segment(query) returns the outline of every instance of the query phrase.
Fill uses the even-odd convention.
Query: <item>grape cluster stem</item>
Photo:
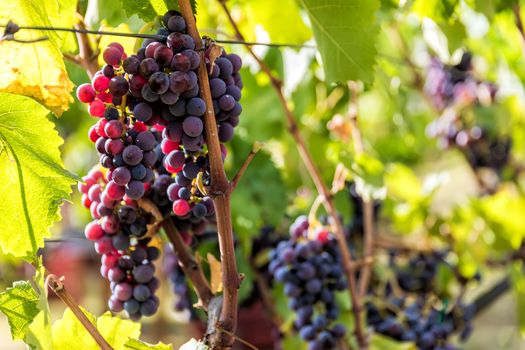
[[[237,303],[240,280],[236,265],[230,203],[232,187],[225,174],[218,136],[218,129],[214,113],[208,75],[200,35],[196,26],[195,18],[189,0],[178,0],[179,9],[187,24],[187,31],[193,38],[196,44],[196,50],[201,54],[201,61],[198,70],[201,97],[206,103],[207,108],[204,117],[204,124],[209,155],[211,182],[208,191],[216,209],[217,226],[222,269],[223,297],[223,303],[220,316],[216,326],[216,331],[212,334],[210,339],[212,348],[230,348],[234,340],[232,336],[236,331],[237,321]]]
[[[352,257],[348,248],[342,224],[337,214],[337,211],[333,201],[332,195],[324,182],[300,132],[294,116],[283,93],[281,80],[275,77],[267,65],[255,54],[250,45],[244,45],[251,55],[258,63],[262,71],[268,76],[280,102],[284,110],[288,125],[289,131],[296,143],[300,155],[307,170],[311,177],[318,192],[323,198],[323,203],[325,208],[333,223],[335,236],[336,236],[341,253],[344,269],[348,279],[349,291],[352,306],[354,321],[354,331],[360,349],[368,349],[368,340],[363,326],[361,314],[362,308],[361,300],[357,286],[355,273],[352,262]],[[235,32],[235,37],[240,41],[245,41],[224,0],[218,0]]]
[[[350,124],[354,150],[357,157],[365,152],[364,151],[363,141],[358,122],[358,103],[357,99],[358,95],[358,87],[355,81],[348,82],[348,87],[350,95],[348,115]],[[374,201],[370,198],[363,198],[363,205],[364,227],[364,259],[366,260],[373,259],[375,242],[374,221]],[[362,269],[359,284],[359,292],[360,296],[366,295],[371,277],[372,274],[373,264],[365,264]]]
[[[181,263],[181,266],[185,274],[192,282],[199,298],[199,305],[206,310],[210,301],[213,297],[213,294],[202,270],[200,265],[197,262],[189,250],[188,246],[184,243],[173,222],[170,216],[161,223]]]
[[[63,277],[59,278],[51,273],[46,279],[45,285],[49,287],[69,308],[73,313],[78,320],[82,325],[88,332],[102,350],[114,350],[110,345],[104,338],[93,324],[87,317],[80,308],[78,304],[67,290],[64,285],[63,281]]]

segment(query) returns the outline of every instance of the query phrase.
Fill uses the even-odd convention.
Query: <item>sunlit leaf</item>
[[[344,82],[351,80],[361,80],[369,83],[373,78],[373,68],[377,51],[375,46],[378,28],[376,24],[375,13],[379,6],[379,0],[358,0],[343,2],[336,0],[301,0],[311,21],[314,34],[321,56],[327,83]]]
[[[177,1],[159,0],[120,0],[125,11],[128,16],[137,15],[143,20],[147,22],[151,21],[158,15],[163,15],[167,9],[172,10],[178,10],[178,5]],[[196,13],[196,0],[191,0],[190,2],[194,13]]]
[[[5,253],[33,261],[39,248],[43,246],[45,237],[49,236],[48,228],[60,218],[58,208],[62,201],[69,196],[75,177],[63,168],[59,148],[63,141],[54,128],[53,123],[48,120],[49,111],[33,100],[23,96],[4,93],[0,93],[0,179],[0,191],[2,195],[0,203],[0,211],[10,214],[0,216],[0,248]]]
[[[16,34],[17,39],[32,40],[45,36],[49,39],[33,43],[22,43],[11,41],[0,41],[0,92],[8,92],[20,94],[32,97],[47,107],[58,116],[68,109],[68,105],[72,102],[71,92],[73,85],[68,77],[60,50],[64,40],[56,32],[48,31],[36,31],[22,30]],[[71,26],[74,19],[70,1],[65,2],[48,0],[42,1],[20,0],[5,0],[0,5],[0,23],[6,23],[10,19],[20,25],[29,26]],[[62,18],[59,22],[56,18]]]
[[[99,347],[91,336],[74,315],[70,309],[66,309],[62,318],[54,323],[52,328],[53,334],[53,350],[69,350],[73,349],[94,350],[98,350]],[[97,328],[101,334],[114,349],[123,349],[125,344],[129,338],[139,338],[141,325],[130,320],[125,320],[112,315],[108,312],[97,318],[89,312],[83,310],[88,318]]]
[[[0,311],[7,316],[8,321],[13,339],[24,339],[28,327],[39,312],[38,304],[39,296],[28,281],[18,281],[13,284],[13,286],[0,294]]]
[[[386,194],[386,190],[383,179],[384,175],[384,165],[377,159],[367,154],[361,154],[356,156],[352,165],[352,174],[355,181],[357,191],[363,199],[367,200],[374,199],[383,199]]]

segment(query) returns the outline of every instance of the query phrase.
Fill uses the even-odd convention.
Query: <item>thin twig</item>
[[[425,242],[419,241],[416,242],[412,241],[407,241],[403,239],[396,238],[392,236],[385,234],[377,234],[374,241],[374,245],[379,248],[390,250],[397,250],[411,252],[429,252],[434,250],[429,244],[425,244]]]
[[[509,290],[511,286],[511,282],[509,277],[505,276],[504,278],[494,285],[491,289],[477,297],[473,302],[475,309],[475,314],[476,316],[486,309],[491,305]]]
[[[198,74],[201,96],[206,103],[207,109],[204,117],[204,123],[210,163],[210,171],[211,183],[208,190],[215,206],[218,232],[219,246],[221,257],[223,292],[223,303],[220,317],[217,327],[218,331],[213,334],[211,341],[212,348],[230,348],[234,340],[231,334],[235,333],[237,326],[237,303],[240,280],[237,269],[231,215],[231,206],[230,202],[232,187],[225,174],[218,136],[218,128],[213,108],[213,104],[203,49],[203,43],[197,28],[194,15],[189,0],[178,0],[179,8],[182,15],[186,22],[188,34],[193,38],[196,44],[196,50],[200,53],[201,59]]]
[[[261,149],[263,147],[263,143],[257,142],[256,141],[250,152],[246,158],[238,171],[231,181],[232,191],[236,188],[238,183],[251,162],[255,156]]]
[[[181,264],[181,268],[192,283],[195,289],[199,299],[199,303],[206,311],[210,301],[213,297],[213,294],[201,268],[191,253],[187,245],[183,241],[173,222],[171,217],[168,217],[161,223]]]
[[[254,350],[259,350],[257,347],[245,340],[237,336],[233,333],[229,331],[217,326],[216,328],[231,336],[233,338],[241,343]]]
[[[358,100],[357,102],[358,87],[356,83],[352,81],[348,82],[349,92],[349,110],[348,114],[355,153],[358,156],[364,153],[364,149],[362,137],[358,123]],[[374,254],[374,240],[375,236],[374,223],[374,204],[372,198],[365,198],[362,203],[364,220],[364,253],[363,255],[365,260],[373,258]],[[373,264],[366,264],[362,267],[359,283],[359,293],[362,297],[367,293],[368,287],[371,277],[373,268]]]
[[[96,56],[86,33],[85,34],[86,29],[83,20],[80,20],[75,26],[77,29],[76,36],[78,43],[79,50],[78,59],[80,64],[86,71],[91,80],[97,71],[98,71],[99,67],[97,55]]]
[[[250,45],[244,45],[250,54],[258,63],[262,71],[268,76],[275,91],[284,110],[288,125],[289,131],[296,143],[300,155],[314,183],[319,194],[324,197],[324,205],[328,214],[332,219],[334,230],[342,256],[343,265],[348,281],[350,298],[351,298],[355,328],[354,330],[358,342],[361,349],[367,349],[367,339],[363,328],[361,316],[361,305],[354,272],[352,268],[352,257],[348,248],[342,224],[337,213],[332,197],[317,168],[301,134],[294,116],[284,96],[280,79],[276,78],[267,65],[255,54]],[[218,0],[225,12],[235,32],[237,39],[244,42],[244,38],[230,12],[224,0]]]
[[[514,12],[515,22],[516,26],[520,34],[521,44],[522,49],[525,54],[525,33],[520,11],[521,10],[520,5],[517,3],[512,6],[513,14]]]
[[[82,325],[89,333],[102,350],[114,350],[110,345],[104,338],[93,324],[87,317],[80,308],[76,301],[72,298],[71,294],[67,291],[63,283],[63,276],[60,280],[57,276],[50,274],[46,279],[45,284],[50,287],[53,292],[66,304],[76,317]]]

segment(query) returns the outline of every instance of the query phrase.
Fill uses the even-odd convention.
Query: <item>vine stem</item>
[[[232,190],[235,189],[238,184],[238,183],[244,174],[244,173],[255,156],[260,150],[263,146],[263,144],[259,142],[256,142],[253,146],[250,152],[247,156],[240,168],[233,178],[231,182],[232,188]]]
[[[525,32],[523,24],[521,17],[521,13],[520,12],[521,8],[519,4],[514,4],[512,7],[513,12],[515,19],[515,24],[520,34],[521,42],[521,46],[524,53],[525,53]]]
[[[355,81],[349,81],[348,86],[350,95],[349,99],[349,109],[348,113],[354,149],[356,156],[362,155],[364,152],[363,140],[358,123],[358,87]],[[362,202],[364,221],[364,250],[363,255],[365,260],[373,259],[374,253],[375,228],[374,227],[374,204],[372,199],[366,198]],[[367,292],[373,269],[373,264],[366,264],[362,267],[359,283],[359,292],[360,296],[364,296]]]
[[[250,45],[245,45],[246,48],[259,65],[262,71],[268,76],[282,106],[287,120],[289,131],[296,143],[299,153],[308,172],[314,183],[319,195],[323,197],[323,204],[328,214],[331,218],[335,234],[341,253],[343,266],[348,280],[350,297],[352,305],[354,321],[354,332],[358,342],[360,349],[367,349],[367,339],[363,327],[361,315],[361,305],[353,266],[352,257],[348,248],[342,224],[336,210],[331,193],[323,181],[319,171],[314,162],[312,157],[300,132],[297,123],[284,95],[282,88],[282,82],[274,76],[269,67],[255,54]],[[245,41],[224,0],[217,0],[225,12],[235,32],[236,38],[240,41]]]
[[[93,323],[86,316],[77,303],[66,289],[63,283],[63,277],[59,279],[56,275],[51,274],[46,278],[45,285],[49,286],[54,293],[66,304],[73,313],[78,320],[93,338],[98,345],[102,350],[113,350],[113,349],[100,333]]]
[[[91,80],[99,68],[98,61],[98,56],[93,49],[89,40],[89,37],[87,36],[85,24],[82,17],[79,21],[75,26],[78,31],[76,34],[79,49],[79,53],[77,57],[75,62],[78,62],[86,71]]]
[[[201,268],[189,250],[188,246],[183,241],[173,222],[171,216],[162,221],[162,225],[176,253],[181,264],[181,267],[185,274],[191,281],[198,296],[200,306],[207,310],[209,302],[213,298],[213,294]]]
[[[204,123],[210,163],[211,184],[208,191],[214,203],[216,212],[219,246],[221,258],[223,291],[223,304],[219,320],[216,326],[216,331],[211,338],[212,348],[230,348],[234,340],[233,334],[235,333],[237,324],[237,303],[240,280],[236,264],[232,226],[230,202],[232,187],[225,174],[221,151],[218,136],[218,130],[214,113],[211,93],[203,48],[203,42],[197,28],[194,15],[189,0],[178,0],[180,11],[187,24],[187,30],[196,43],[196,50],[200,53],[201,61],[198,69],[198,73],[201,95],[206,103],[207,110],[204,116]]]

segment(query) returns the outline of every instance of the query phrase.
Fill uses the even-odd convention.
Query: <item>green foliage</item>
[[[52,327],[53,341],[53,350],[66,350],[79,348],[87,350],[95,350],[99,348],[95,341],[69,309],[66,309],[62,318],[54,323]],[[140,335],[141,324],[128,320],[124,320],[118,317],[112,315],[108,312],[97,318],[91,313],[84,311],[89,320],[95,325],[101,334],[114,349],[122,349],[129,338],[138,338]]]
[[[39,298],[38,295],[28,281],[18,281],[13,284],[13,286],[0,294],[0,311],[7,316],[13,339],[24,339],[28,327],[39,312],[38,303]]]
[[[0,223],[2,230],[0,236],[1,248],[3,252],[31,261],[34,260],[38,249],[43,246],[44,237],[49,236],[48,228],[60,218],[58,208],[62,201],[69,196],[75,177],[64,169],[60,157],[59,146],[63,143],[48,118],[50,112],[30,98],[0,92],[0,176],[1,180],[0,191],[5,199],[0,202],[0,210],[11,215],[1,216]]]
[[[232,195],[232,215],[235,231],[241,240],[246,254],[250,252],[252,238],[259,235],[260,228],[266,225],[278,225],[282,220],[286,210],[287,198],[287,189],[279,172],[267,151],[263,149],[257,153],[246,171],[242,177],[238,186]],[[238,138],[232,141],[232,158],[234,165],[231,170],[235,171],[239,169],[254,145]]]
[[[356,184],[356,189],[362,198],[366,200],[375,199],[382,199],[386,196],[383,178],[384,172],[384,166],[379,160],[367,154],[364,153],[356,156],[352,165],[352,170],[353,178]]]
[[[143,20],[147,22],[151,21],[158,15],[162,16],[167,10],[178,10],[178,1],[160,0],[120,0],[123,8],[128,16],[137,15]],[[191,0],[191,3],[194,13],[196,13],[196,0]]]
[[[311,21],[314,34],[322,59],[327,83],[340,82],[345,82],[349,80],[361,80],[368,83],[373,80],[373,68],[376,54],[375,41],[378,31],[378,27],[375,22],[375,12],[379,6],[379,0],[357,0],[345,3],[337,0],[300,0]]]
[[[293,0],[269,0],[263,1],[242,0],[237,3],[246,19],[242,22],[241,29],[244,33],[248,33],[248,37],[255,37],[254,32],[256,25],[262,25],[269,35],[271,42],[280,43],[294,43],[299,44],[304,42],[311,37],[311,30],[305,24],[301,17],[297,3]]]
[[[70,93],[73,86],[67,75],[60,49],[65,44],[64,35],[60,35],[53,31],[40,31],[22,30],[15,36],[21,40],[36,40],[46,36],[48,40],[22,44],[12,41],[2,41],[0,48],[0,56],[5,58],[0,67],[0,92],[8,92],[33,97],[58,116],[67,109],[72,100]],[[0,2],[0,23],[4,24],[13,19],[17,24],[27,26],[55,26],[72,27],[74,20],[74,12],[77,1],[71,0],[56,1],[50,0],[41,1],[19,0],[9,0]]]

